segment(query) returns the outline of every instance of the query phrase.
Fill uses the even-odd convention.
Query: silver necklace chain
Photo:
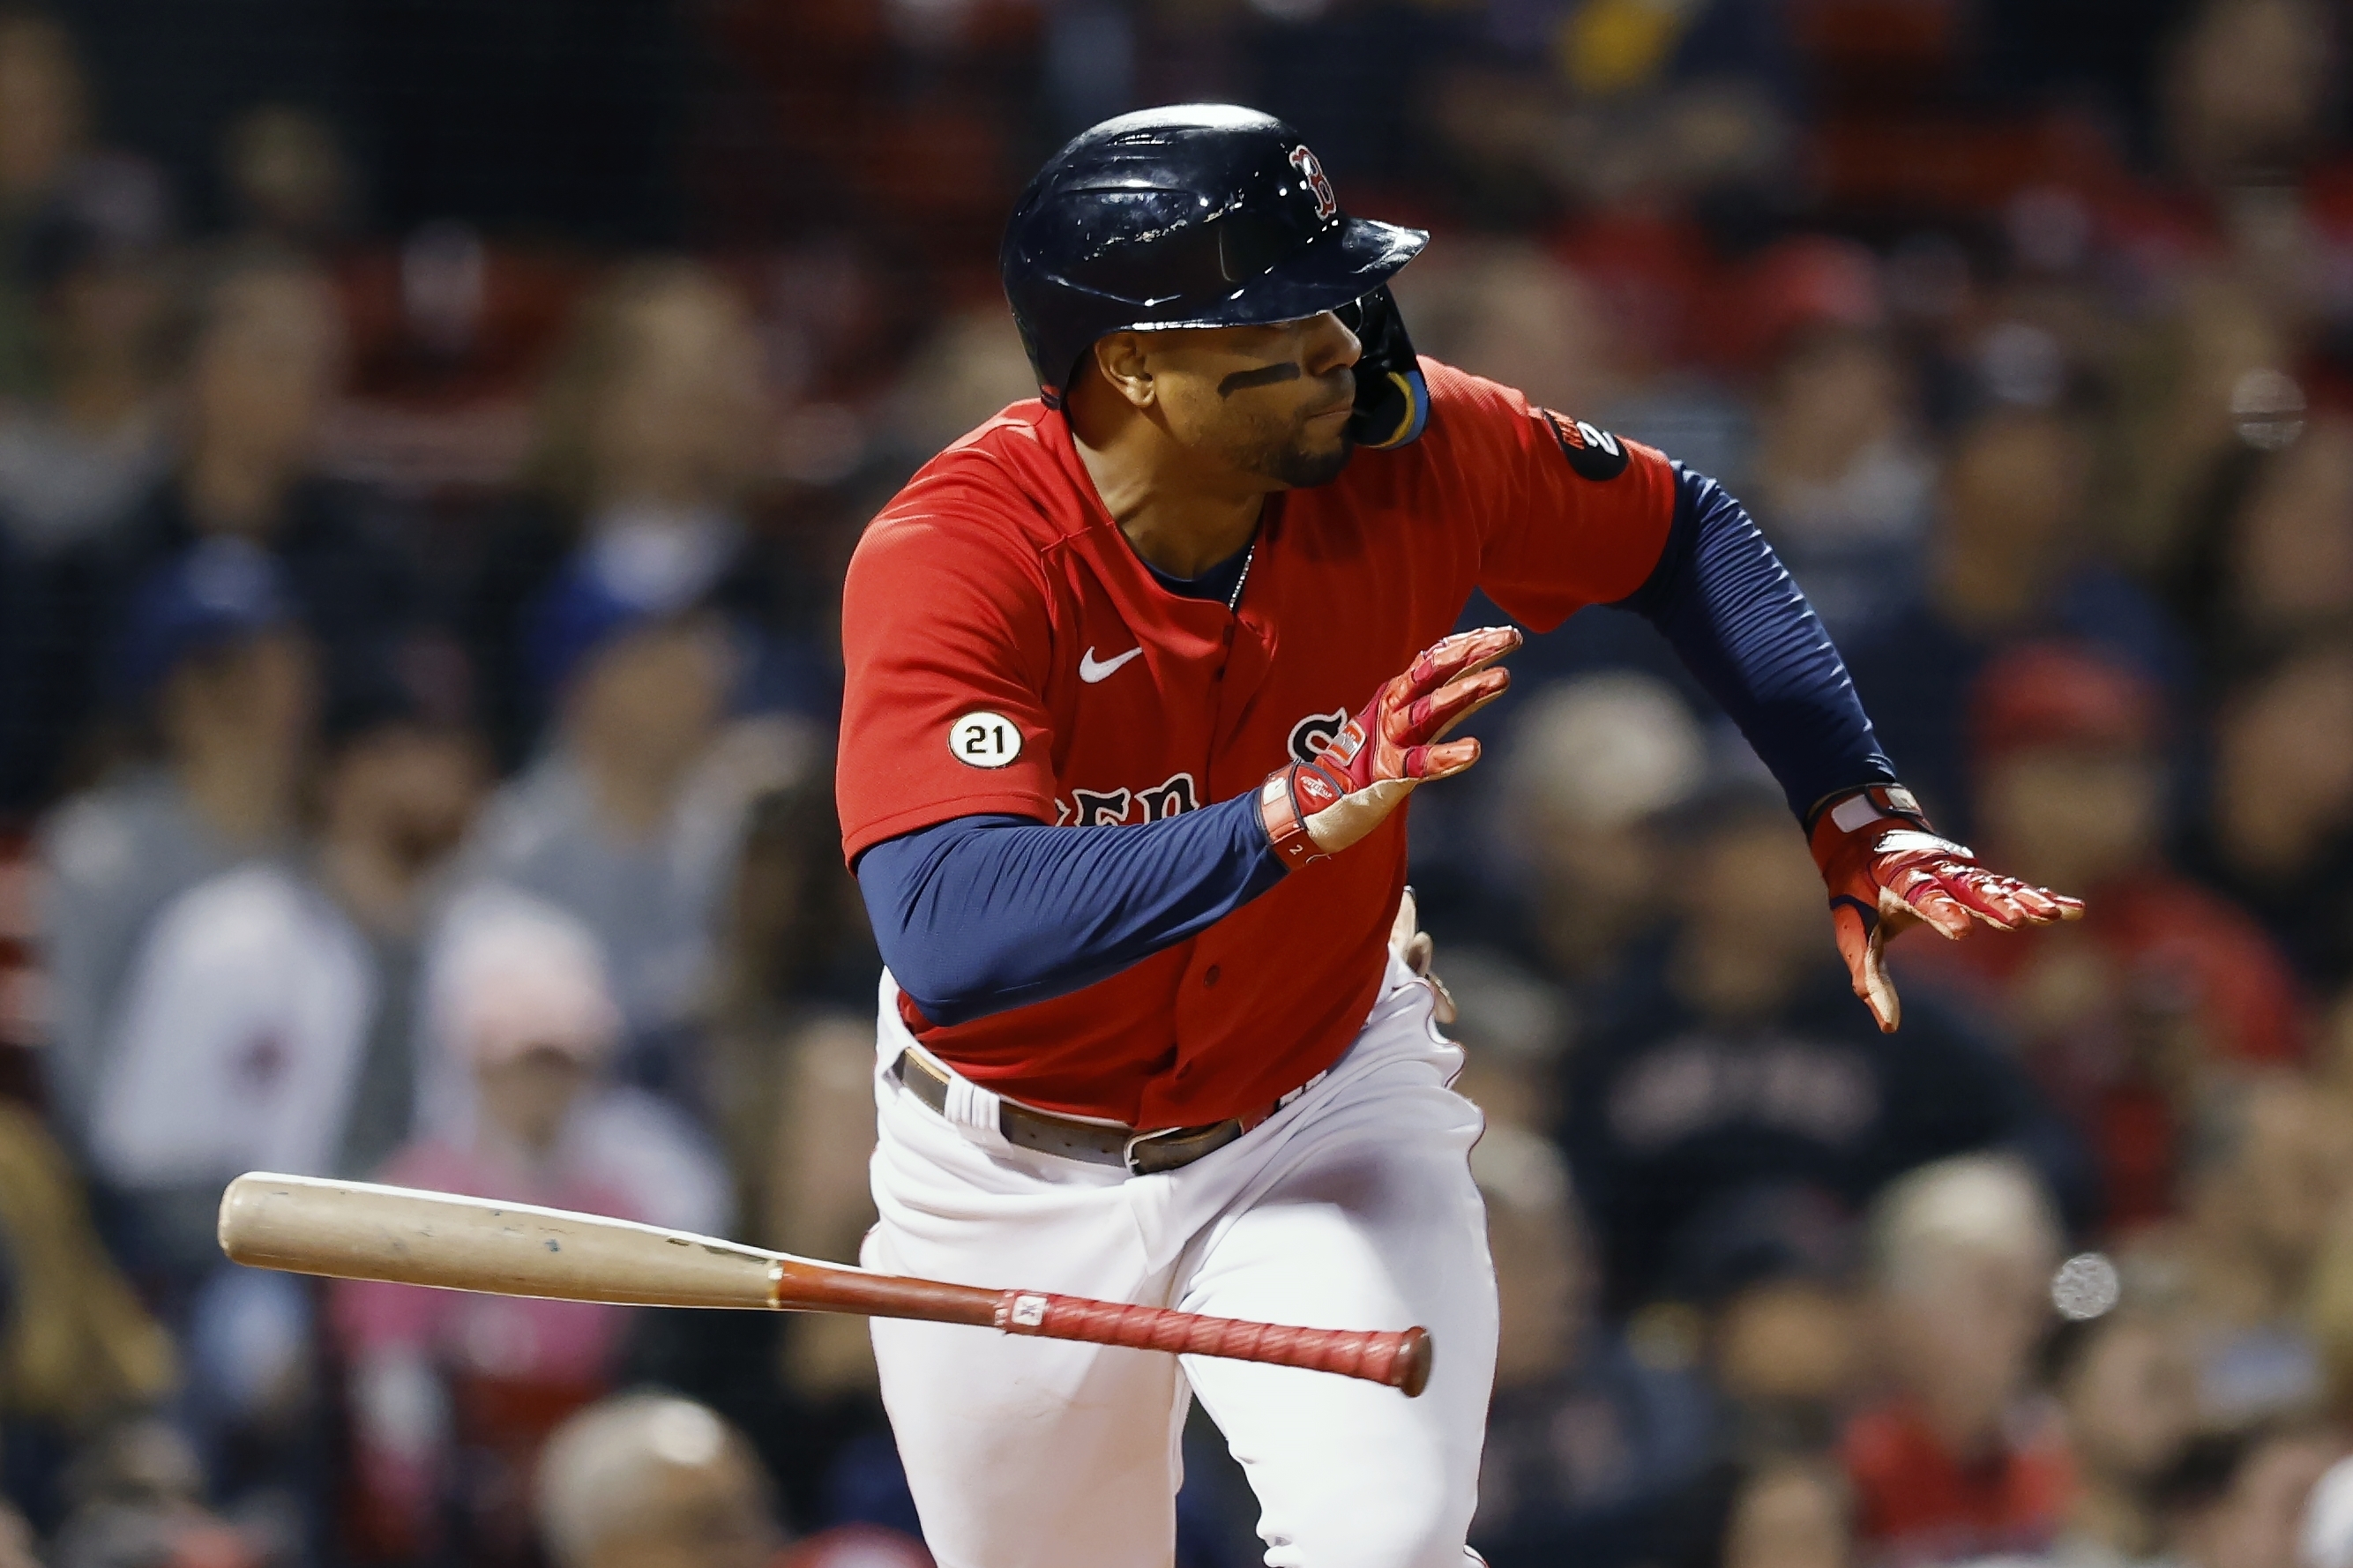
[[[1244,564],[1228,603],[1229,614],[1237,612],[1239,602],[1246,586],[1255,558],[1256,541],[1254,537],[1246,552]]]

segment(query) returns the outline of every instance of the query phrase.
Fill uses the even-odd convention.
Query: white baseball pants
[[[881,1215],[861,1259],[880,1270],[999,1288],[1020,1287],[1312,1327],[1395,1330],[1419,1323],[1434,1337],[1433,1377],[1418,1400],[1363,1381],[1274,1366],[997,1334],[987,1330],[880,1319],[872,1324],[884,1397],[930,1547],[942,1568],[1169,1568],[1187,1397],[1198,1395],[1254,1487],[1270,1568],[1463,1568],[1496,1347],[1497,1301],[1482,1205],[1466,1159],[1483,1125],[1478,1110],[1448,1088],[1462,1058],[1436,1030],[1428,986],[1393,962],[1384,993],[1347,1055],[1322,1081],[1246,1137],[1177,1171],[1146,1176],[1010,1146],[995,1129],[995,1098],[958,1079],[943,1117],[882,1073],[872,1186]],[[910,1044],[886,974],[879,1032],[883,1068]]]

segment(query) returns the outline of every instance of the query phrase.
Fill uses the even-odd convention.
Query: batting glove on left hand
[[[1513,627],[1488,627],[1447,637],[1420,654],[1406,672],[1386,683],[1313,763],[1293,763],[1269,775],[1260,792],[1261,816],[1272,847],[1289,868],[1345,848],[1366,837],[1421,782],[1453,775],[1472,766],[1481,752],[1475,738],[1439,743],[1452,727],[1502,694],[1509,683],[1509,672],[1489,666],[1521,645],[1522,634]]]
[[[1978,867],[1972,850],[1935,834],[1909,791],[1899,785],[1875,785],[1840,799],[1820,812],[1810,836],[1810,847],[1829,890],[1836,939],[1856,994],[1871,1010],[1882,1032],[1894,1032],[1901,1019],[1900,1000],[1883,963],[1886,941],[1913,925],[1926,922],[1949,940],[1964,937],[1977,921],[2000,931],[2079,919],[2086,907],[2081,901]]]

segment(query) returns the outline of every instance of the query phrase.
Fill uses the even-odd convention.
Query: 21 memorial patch
[[[1019,757],[1022,748],[1022,734],[1017,723],[992,710],[973,710],[952,721],[947,739],[949,752],[960,762],[976,768],[993,769],[1006,766]]]

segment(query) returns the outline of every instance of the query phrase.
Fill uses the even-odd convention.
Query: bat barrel
[[[781,1258],[722,1240],[622,1221],[533,1206],[360,1184],[257,1173],[237,1177],[224,1193],[217,1228],[222,1251],[237,1263],[303,1273],[592,1302],[726,1308],[772,1308]]]

